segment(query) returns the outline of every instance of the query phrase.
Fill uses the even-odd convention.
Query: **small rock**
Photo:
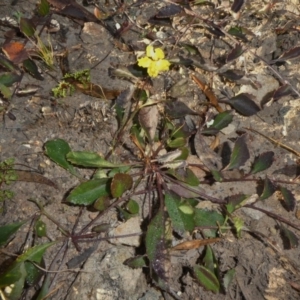
[[[82,299],[101,300],[130,299],[137,299],[142,296],[146,288],[147,283],[141,269],[131,269],[123,264],[126,259],[134,256],[134,250],[135,249],[123,246],[115,246],[105,253],[104,259],[101,251],[101,247],[92,255],[84,265],[84,267],[71,288],[66,300]]]
[[[81,38],[85,44],[97,44],[102,41],[105,40],[109,40],[109,35],[105,28],[102,26],[93,22],[86,22],[84,25],[83,30],[82,28]]]
[[[133,217],[128,220],[124,223],[121,224],[112,230],[109,234],[111,236],[122,236],[137,233],[141,233],[140,224],[140,218],[138,217]],[[135,235],[137,236],[122,237],[114,239],[111,239],[110,242],[117,245],[122,244],[137,247],[140,245],[140,235]]]
[[[256,75],[255,76],[255,80],[259,85],[260,83],[260,87],[256,86],[255,88],[251,85],[243,85],[240,90],[239,93],[248,93],[256,97],[257,101],[257,104],[261,104],[262,100],[270,93],[276,90],[279,86],[279,84],[277,80],[273,77],[269,75],[258,74]]]
[[[253,209],[248,207],[244,207],[240,209],[246,214],[246,215],[255,220],[258,220],[262,218],[265,214],[262,212],[258,210]],[[266,208],[262,201],[260,201],[255,203],[255,206],[261,208],[268,210],[268,208]]]

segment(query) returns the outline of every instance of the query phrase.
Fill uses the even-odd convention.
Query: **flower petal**
[[[156,66],[155,62],[154,62],[148,67],[147,71],[149,76],[152,77],[157,77],[159,72],[159,71]]]
[[[153,46],[149,45],[146,47],[146,53],[147,57],[154,59],[153,58],[153,57],[155,54]]]
[[[157,61],[156,60],[155,64],[158,71],[168,71],[170,66],[170,62],[167,60],[162,59]]]
[[[154,62],[148,57],[144,57],[140,59],[138,59],[138,66],[146,68],[147,68]]]
[[[148,45],[146,49],[146,55],[150,58],[154,60],[156,60],[163,59],[165,56],[163,50],[160,48],[155,48],[154,50],[154,47],[150,45]]]
[[[152,57],[154,61],[155,60],[164,59],[165,56],[163,50],[160,48],[156,48],[155,51],[155,55]]]

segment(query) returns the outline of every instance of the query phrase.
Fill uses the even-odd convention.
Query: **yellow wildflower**
[[[144,68],[147,68],[147,71],[150,77],[155,77],[162,71],[168,71],[170,66],[170,62],[168,60],[164,59],[165,56],[163,50],[159,48],[154,49],[154,47],[150,45],[146,47],[146,56],[141,58],[142,59],[138,59],[138,65]]]

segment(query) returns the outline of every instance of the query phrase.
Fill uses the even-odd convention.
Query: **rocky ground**
[[[185,92],[175,99],[197,112],[202,111],[205,103],[211,101],[190,76],[196,76],[209,85],[223,111],[233,108],[220,100],[226,95],[230,97],[243,93],[254,95],[256,104],[261,108],[256,114],[243,116],[235,110],[233,121],[219,134],[215,153],[221,157],[227,146],[232,149],[234,141],[242,133],[246,133],[251,162],[259,153],[274,151],[274,161],[272,166],[258,175],[286,183],[296,202],[300,200],[299,176],[300,130],[300,54],[300,4],[299,0],[275,2],[248,1],[240,10],[232,8],[232,1],[136,1],[78,1],[79,7],[92,13],[83,17],[61,14],[61,5],[75,5],[73,1],[49,1],[54,13],[51,18],[59,24],[59,30],[50,34],[55,60],[53,69],[46,68],[41,61],[36,60],[44,80],[37,80],[25,71],[19,84],[12,86],[16,91],[9,101],[3,97],[0,103],[2,122],[0,133],[0,153],[1,161],[11,157],[15,158],[15,168],[39,174],[55,183],[55,187],[32,178],[15,181],[9,187],[14,193],[14,198],[4,201],[0,225],[23,220],[34,220],[40,209],[28,199],[40,201],[46,211],[70,231],[77,224],[76,230],[84,227],[98,212],[65,203],[66,196],[80,181],[48,158],[43,151],[45,142],[59,138],[66,140],[72,149],[96,152],[105,155],[109,152],[118,124],[113,107],[117,95],[132,85],[128,80],[110,76],[108,69],[132,65],[150,42],[156,41],[155,46],[163,47],[168,59],[174,62],[169,70],[152,79],[151,95],[157,100],[164,100],[168,89],[183,78],[187,80]],[[170,252],[171,269],[168,284],[174,294],[164,292],[155,285],[148,268],[132,269],[122,263],[127,259],[144,251],[143,240],[135,238],[105,240],[81,243],[79,252],[70,241],[62,247],[60,243],[48,249],[45,256],[45,268],[52,271],[49,299],[172,299],[176,297],[180,299],[298,299],[300,291],[299,262],[299,246],[288,247],[283,243],[280,221],[248,208],[236,212],[250,229],[239,238],[232,232],[228,232],[219,242],[212,245],[221,272],[234,268],[236,274],[226,293],[216,294],[206,290],[198,283],[189,268],[198,263],[205,247],[184,251]],[[52,90],[63,77],[60,55],[67,52],[68,73],[89,69],[93,83],[110,92],[104,92],[105,96],[83,93],[78,90],[63,98],[55,98]],[[33,17],[37,0],[0,4],[0,43],[5,44],[10,28],[4,20],[17,12],[28,18]],[[222,199],[239,193],[257,195],[255,182],[236,181],[204,186],[206,195]],[[33,221],[28,221],[17,233],[14,239],[0,252],[2,268],[10,263],[8,253],[17,253],[34,244],[35,237],[32,232]],[[116,209],[111,209],[101,217],[101,223],[110,223],[110,236],[144,231],[144,215],[128,220],[124,230]],[[263,208],[288,220],[298,228],[287,227],[299,237],[299,212],[297,207],[291,211],[286,210],[277,193],[259,204]],[[43,215],[42,219],[47,226],[47,237],[43,238],[45,242],[59,239],[62,235],[55,224]],[[134,160],[129,148],[118,146],[111,157],[113,161],[126,162]],[[22,299],[32,299],[42,282],[23,291]],[[217,205],[203,198],[196,207],[212,210],[218,209]],[[243,28],[242,36],[222,34],[218,28],[226,32],[236,27]],[[288,86],[290,92],[274,99],[273,94],[281,86]],[[36,93],[24,96],[17,92],[29,87],[36,87]],[[99,6],[101,23],[92,19],[94,5]],[[231,60],[227,53],[235,54],[236,41],[244,52]],[[252,128],[277,141],[277,145],[260,135],[244,128]],[[177,64],[174,60],[182,57],[193,60],[192,64]],[[87,179],[93,174],[89,169],[80,169],[81,174]],[[202,161],[206,159],[198,143],[196,153]],[[201,53],[201,57],[186,49],[188,44]],[[210,106],[205,116],[216,114],[216,107]],[[141,206],[146,205],[144,197],[136,197]],[[44,29],[40,37],[46,41],[49,35]],[[80,261],[71,260],[82,254],[86,256]],[[220,74],[227,71],[233,71],[226,77]],[[13,40],[25,40],[20,34]],[[125,28],[117,32],[118,24]],[[219,26],[209,27],[210,21]],[[207,138],[207,145],[214,140]],[[244,165],[244,173],[250,165]],[[29,42],[26,47],[35,47]],[[180,11],[173,7],[175,2]],[[161,104],[160,111],[166,108]],[[233,1],[238,4],[244,1]]]

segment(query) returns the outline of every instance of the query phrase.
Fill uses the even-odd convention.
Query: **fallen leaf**
[[[16,64],[18,64],[22,62],[28,58],[29,56],[24,44],[19,42],[11,42],[7,43],[4,43],[3,47],[2,45],[2,50],[7,57],[11,61]]]
[[[15,170],[15,171],[17,175],[17,180],[20,181],[33,182],[41,184],[45,184],[55,188],[57,188],[57,186],[54,182],[42,175],[38,173],[30,171],[19,170]]]
[[[179,244],[172,248],[170,249],[173,250],[185,250],[196,249],[202,246],[205,246],[214,243],[218,242],[223,239],[219,238],[210,238],[212,239],[199,240],[195,240],[183,242]]]
[[[191,75],[191,76],[194,81],[200,88],[204,93],[209,100],[212,105],[216,108],[219,113],[220,111],[220,113],[224,111],[220,105],[219,104],[217,99],[215,95],[209,86],[200,80],[200,79],[193,75]]]

